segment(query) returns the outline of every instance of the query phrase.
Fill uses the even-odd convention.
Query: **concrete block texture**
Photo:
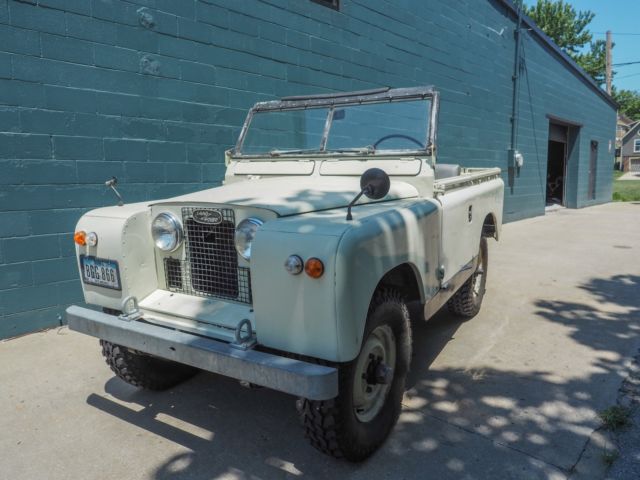
[[[581,126],[568,167],[567,192],[569,205],[579,207],[608,201],[611,196],[609,140],[614,139],[615,111],[582,77],[528,29],[523,35],[518,148],[525,157],[525,166],[514,179],[507,174],[515,49],[513,12],[500,0],[450,2],[443,0],[390,2],[386,0],[342,0],[338,11],[309,0],[259,0],[235,2],[224,0],[0,0],[0,220],[0,268],[6,273],[0,281],[0,293],[15,299],[3,306],[0,323],[11,321],[12,329],[0,329],[1,337],[59,323],[57,316],[69,296],[51,295],[34,307],[33,316],[22,310],[43,278],[48,286],[76,282],[72,296],[79,292],[79,281],[70,278],[71,237],[76,219],[87,209],[113,204],[114,196],[103,187],[107,177],[117,176],[126,201],[141,201],[184,193],[220,183],[224,176],[224,150],[233,146],[247,109],[254,103],[287,95],[433,84],[442,92],[438,153],[440,162],[503,167],[506,182],[505,217],[508,221],[544,213],[549,115]],[[595,199],[589,199],[589,142],[598,141]],[[39,277],[27,274],[24,266],[49,261],[46,272]]]

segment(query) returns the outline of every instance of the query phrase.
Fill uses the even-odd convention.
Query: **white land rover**
[[[477,169],[436,163],[438,94],[431,86],[288,98],[256,104],[249,112],[235,147],[227,153],[225,185],[170,199],[102,208],[88,212],[79,220],[75,240],[86,303],[102,307],[102,312],[73,305],[67,311],[69,328],[99,338],[107,362],[119,378],[139,387],[161,391],[202,369],[299,396],[298,406],[306,434],[314,447],[328,454],[354,461],[365,459],[381,445],[397,421],[411,357],[411,330],[407,302],[421,302],[426,320],[446,304],[453,314],[471,318],[479,311],[485,291],[488,237],[498,238],[502,220],[503,185],[498,168]]]

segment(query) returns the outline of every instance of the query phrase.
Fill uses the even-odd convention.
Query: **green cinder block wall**
[[[287,95],[364,89],[385,86],[436,85],[442,93],[439,139],[439,161],[472,166],[499,166],[506,169],[510,135],[515,18],[511,9],[499,0],[341,0],[339,12],[309,0],[0,0],[0,339],[63,323],[64,307],[82,300],[72,239],[75,222],[88,209],[116,203],[113,195],[104,186],[105,179],[117,175],[124,198],[129,202],[166,197],[220,184],[224,173],[223,151],[233,145],[247,109],[255,102]],[[505,219],[512,220],[544,213],[548,114],[583,124],[578,136],[569,191],[575,208],[607,201],[611,198],[611,167],[614,154],[607,149],[615,129],[615,109],[533,33],[524,32],[518,144],[526,164],[505,194]],[[599,141],[596,200],[587,200],[589,141]]]

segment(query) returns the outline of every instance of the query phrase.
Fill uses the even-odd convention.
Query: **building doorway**
[[[568,150],[567,146],[568,140],[568,127],[560,124],[550,123],[549,132],[547,173],[546,192],[546,206],[560,205],[565,206],[565,194]]]

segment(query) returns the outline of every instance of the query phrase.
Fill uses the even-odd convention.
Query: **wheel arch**
[[[498,241],[499,235],[498,221],[494,213],[490,213],[486,215],[484,220],[481,235],[483,237],[488,237],[493,238]]]
[[[341,363],[353,360],[359,353],[366,322],[372,299],[381,286],[397,288],[406,296],[423,300],[430,294],[435,285],[431,280],[437,267],[440,217],[438,206],[432,202],[419,201],[409,207],[389,209],[368,217],[366,221],[356,224],[341,237],[335,262],[336,333],[338,342],[337,358]]]
[[[406,303],[414,301],[425,302],[424,288],[421,281],[420,273],[416,265],[411,262],[403,262],[389,269],[383,274],[370,295],[367,312],[367,315],[359,325],[358,337],[362,342],[367,326],[367,320],[372,308],[375,304],[376,297],[381,292],[385,290],[393,290],[397,291]]]
[[[369,305],[373,303],[374,299],[378,292],[384,289],[393,289],[398,291],[406,301],[420,301],[422,304],[425,300],[424,289],[423,290],[420,274],[416,266],[410,262],[404,262],[388,270],[379,281],[375,288],[370,300]]]
[[[356,317],[351,317],[351,329],[349,335],[341,338],[341,340],[347,340],[351,345],[348,353],[344,353],[340,361],[349,361],[356,357],[360,350],[361,344],[366,327],[369,313],[378,293],[386,289],[398,291],[403,298],[405,302],[418,301],[424,303],[426,296],[419,269],[412,261],[404,261],[384,270],[384,272],[376,283],[372,282],[366,290],[361,289],[351,297],[352,301],[364,301],[365,309],[362,309]]]

